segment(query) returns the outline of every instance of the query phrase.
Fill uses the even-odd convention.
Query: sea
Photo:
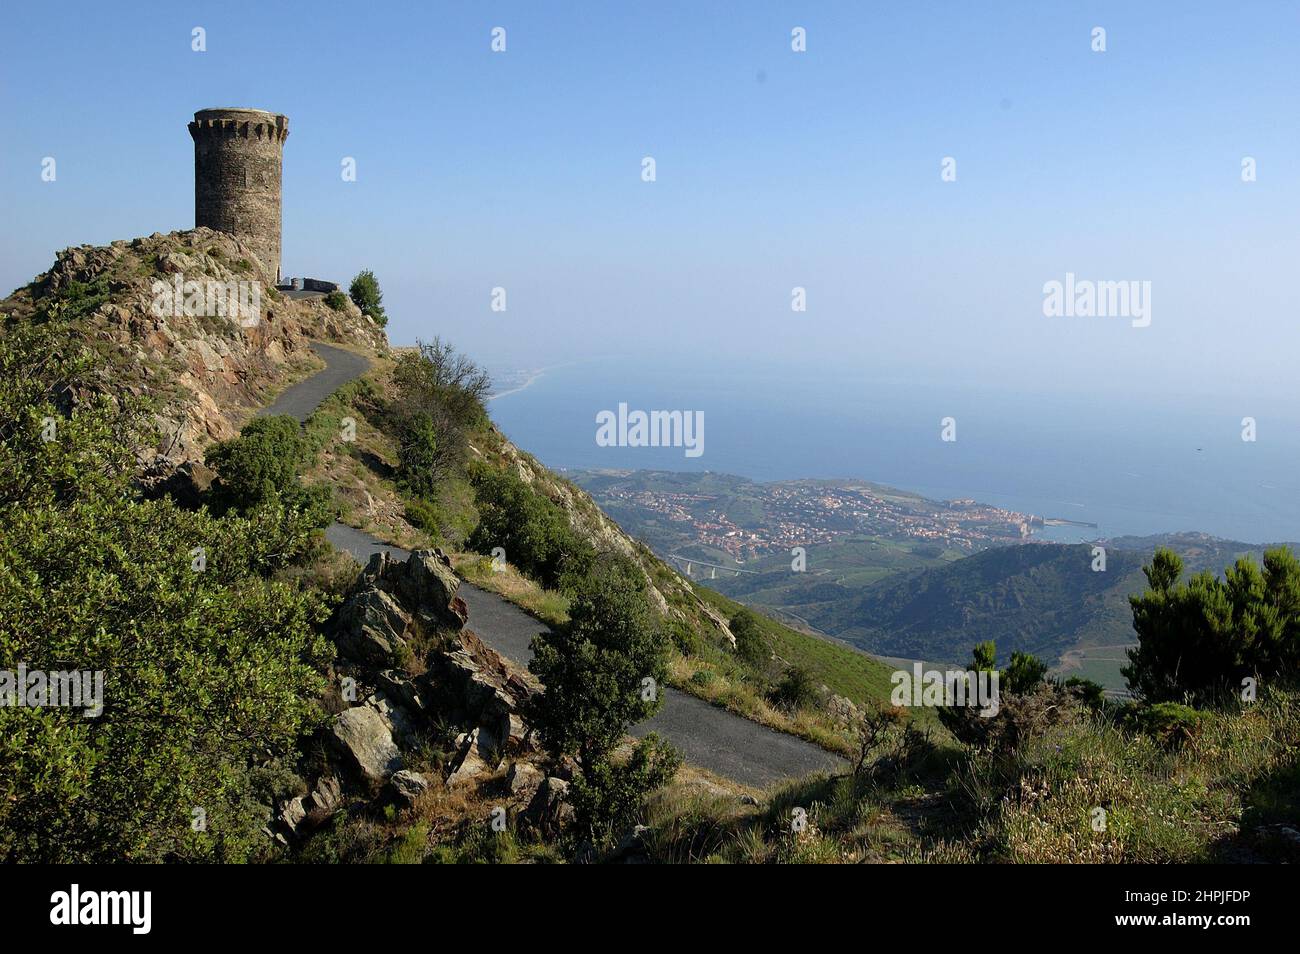
[[[949,384],[812,369],[803,372],[713,365],[667,366],[662,362],[609,357],[563,364],[528,375],[489,402],[489,413],[507,436],[551,468],[710,471],[769,481],[808,478],[861,479],[945,500],[966,498],[1067,523],[1044,527],[1038,537],[1063,542],[1190,531],[1256,544],[1300,540],[1300,419],[1257,418],[1252,441],[1242,419],[1250,411],[1225,402],[1169,393],[1164,400],[1134,400],[1118,391],[1041,393],[1005,381],[995,385]],[[601,446],[596,440],[600,412],[618,413],[620,403],[630,410],[701,412],[704,424],[701,454],[689,457],[684,447]]]

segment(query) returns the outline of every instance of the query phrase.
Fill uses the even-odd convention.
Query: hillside
[[[438,546],[451,553],[460,572],[549,621],[565,619],[567,598],[525,577],[508,563],[497,572],[466,544],[479,519],[475,490],[465,478],[443,480],[431,498],[414,495],[399,477],[399,450],[393,429],[394,371],[403,350],[390,348],[383,330],[349,302],[331,308],[322,296],[294,297],[276,291],[252,251],[231,235],[201,229],[60,251],[53,267],[0,303],[8,324],[52,322],[76,339],[90,343],[97,357],[94,379],[104,394],[150,400],[159,440],[136,449],[140,482],[192,503],[212,479],[203,455],[215,442],[229,439],[282,389],[322,367],[309,344],[322,340],[351,349],[371,361],[371,372],[331,396],[306,425],[314,455],[304,472],[305,483],[325,488],[343,522],[405,547]],[[769,672],[758,674],[736,664],[728,610],[626,533],[578,485],[550,471],[487,423],[468,436],[471,464],[517,477],[533,495],[558,508],[579,539],[595,551],[616,553],[641,567],[653,605],[672,633],[683,663],[675,667],[681,687],[745,716],[809,738],[840,752],[848,745],[843,720],[822,707],[835,696],[861,701],[885,685],[888,669],[848,649],[770,622],[787,652],[774,657]],[[262,294],[255,322],[236,321],[223,315],[155,314],[156,283],[179,280],[198,283],[256,282]],[[788,715],[767,700],[784,666],[804,664],[824,688],[822,699],[807,712]],[[841,673],[865,671],[872,693],[845,683]],[[356,435],[344,439],[342,420],[351,420]],[[702,685],[701,667],[713,673],[709,687]]]
[[[584,492],[509,442],[483,416],[464,434],[466,459],[430,483],[400,438],[412,366],[388,348],[382,331],[350,307],[272,297],[256,323],[153,314],[140,284],[167,261],[215,281],[257,270],[226,237],[200,231],[63,253],[56,268],[6,300],[0,393],[0,641],[7,665],[85,666],[115,680],[97,718],[64,708],[0,706],[0,860],[65,861],[1154,861],[1294,859],[1295,695],[1270,683],[1254,708],[1233,704],[1156,722],[1146,707],[1094,707],[1080,691],[1044,684],[1006,696],[1003,723],[1018,742],[996,759],[929,707],[907,713],[886,707],[890,669],[866,654],[763,617],[679,574],[612,521]],[[852,773],[818,774],[759,792],[666,759],[663,774],[642,774],[641,749],[621,744],[604,769],[643,783],[594,842],[575,823],[592,805],[586,766],[543,745],[536,702],[556,695],[482,639],[452,566],[556,625],[581,619],[583,590],[536,560],[557,548],[634,567],[606,613],[644,604],[642,619],[658,616],[672,643],[663,678],[702,699],[856,759]],[[939,633],[967,645],[988,631],[1007,652],[1006,619],[1030,648],[1053,595],[1076,588],[1081,547],[1009,546],[938,565],[914,567],[867,585],[877,635]],[[315,365],[308,342],[326,338],[366,358],[371,370],[337,390],[307,419],[251,416]],[[400,561],[377,554],[363,571],[322,544],[321,530],[334,516],[417,550]],[[526,527],[499,563],[478,530],[504,509]],[[152,401],[152,423],[174,428],[165,443],[128,441],[139,397]],[[1236,544],[1188,536],[1191,568],[1218,567]],[[1135,540],[1112,550],[1108,579],[1156,541]],[[1097,838],[1087,834],[1089,811],[1101,802],[1116,822]],[[147,479],[164,472],[193,479],[189,495]],[[255,479],[238,489],[232,458],[254,465]],[[57,415],[55,440],[43,439],[45,415]],[[208,462],[217,468],[216,482],[195,480]],[[1101,581],[1085,605],[1105,607]],[[807,816],[807,829],[789,829],[791,813]],[[462,393],[439,384],[440,401]],[[213,449],[216,435],[241,434]]]
[[[887,699],[889,667],[846,646],[763,618],[774,652],[769,664],[758,669],[738,662],[729,623],[740,605],[683,577],[642,543],[629,536],[579,487],[543,466],[488,423],[469,435],[470,466],[517,477],[528,490],[559,510],[581,539],[598,551],[616,553],[641,567],[652,601],[673,636],[675,661],[671,669],[672,685],[753,720],[807,738],[837,752],[846,752],[851,740],[836,696],[857,703]],[[307,422],[308,433],[321,436],[321,455],[305,475],[310,483],[331,487],[344,523],[404,547],[438,546],[448,552],[465,580],[503,596],[548,624],[561,625],[567,620],[568,596],[521,571],[508,551],[503,563],[493,563],[489,554],[474,551],[469,544],[479,518],[477,493],[469,480],[450,479],[428,498],[414,494],[400,481],[398,444],[387,410],[397,398],[393,361],[381,358],[361,381],[340,390]],[[819,700],[793,714],[773,705],[769,697],[783,672],[791,665],[807,670],[822,689]],[[338,422],[345,417],[356,422],[355,440],[340,440]]]
[[[331,309],[321,297],[294,299],[280,293],[251,250],[232,236],[205,228],[191,230],[120,241],[107,246],[76,246],[59,252],[52,267],[0,302],[0,313],[9,322],[54,321],[91,347],[100,360],[95,382],[104,393],[152,398],[159,436],[156,446],[138,448],[142,468],[151,479],[161,480],[186,463],[200,461],[205,445],[233,437],[248,418],[286,384],[321,367],[308,345],[311,340],[323,340],[381,355],[389,348],[383,331],[351,304]],[[257,288],[257,314],[237,320],[209,311],[206,293],[201,307],[185,308],[185,302],[159,301],[156,282],[169,292],[180,281],[187,297],[195,291],[191,284]]]

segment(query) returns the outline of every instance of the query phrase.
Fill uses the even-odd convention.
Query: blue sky
[[[1293,395],[1300,249],[1299,11],[1284,2],[1036,3],[317,3],[10,5],[0,54],[1,283],[8,290],[49,266],[56,248],[193,226],[192,145],[184,126],[196,109],[220,104],[266,107],[291,117],[284,167],[284,272],[345,280],[367,266],[382,280],[397,343],[440,333],[489,363],[535,366],[607,354],[633,361],[707,360],[780,370],[824,364],[869,375],[1020,384],[1038,390],[1124,387],[1133,394],[1193,388],[1198,395]],[[1125,320],[1043,317],[1042,284],[1070,271],[1086,279],[1152,281],[1152,327],[1134,330]],[[491,287],[507,288],[508,312],[489,310]],[[790,312],[793,286],[807,287],[808,312]],[[1257,159],[1258,182],[1240,181],[1243,156]],[[507,29],[507,52],[490,52],[492,27]],[[43,156],[57,158],[57,182],[40,181]],[[807,29],[807,53],[791,52],[792,27]],[[940,181],[942,157],[957,159],[957,182]],[[640,181],[641,158],[656,158],[657,182]],[[1107,29],[1107,52],[1091,51],[1092,27]],[[192,27],[206,29],[207,52],[191,51]],[[342,157],[356,157],[358,180],[339,176]]]

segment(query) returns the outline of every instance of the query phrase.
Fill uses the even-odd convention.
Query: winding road
[[[654,732],[676,745],[687,762],[748,786],[761,787],[816,771],[834,771],[845,764],[841,758],[797,737],[767,728],[669,687],[664,687],[664,707],[655,716],[632,729],[634,737]],[[546,626],[501,597],[462,581],[459,589],[469,611],[470,627],[484,642],[507,657],[526,665],[531,657],[530,643],[533,636],[548,630]],[[369,362],[363,357],[337,347],[314,342],[313,348],[327,364],[325,369],[285,390],[262,414],[288,414],[303,422],[334,390],[365,372]],[[401,559],[406,556],[406,550],[386,544],[363,532],[336,522],[325,533],[331,543],[364,564],[374,553],[386,551]]]

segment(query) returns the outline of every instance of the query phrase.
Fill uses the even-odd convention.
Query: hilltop
[[[0,312],[9,322],[54,321],[91,347],[100,360],[95,378],[103,393],[154,398],[158,440],[154,446],[138,448],[143,469],[161,478],[188,462],[200,461],[205,445],[235,436],[242,425],[282,387],[322,366],[309,347],[310,340],[324,340],[379,355],[389,351],[384,331],[349,302],[335,309],[320,297],[293,299],[276,290],[274,279],[247,245],[222,232],[199,228],[114,242],[106,246],[80,245],[60,251],[53,266],[0,302]],[[247,325],[221,314],[188,314],[194,310],[172,300],[157,308],[159,282],[169,292],[178,282],[211,283],[237,288],[256,287],[259,306]]]

